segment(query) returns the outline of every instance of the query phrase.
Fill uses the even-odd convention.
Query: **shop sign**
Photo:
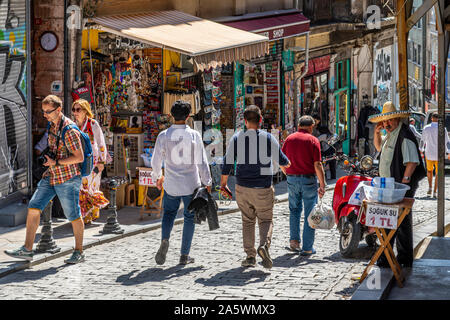
[[[371,227],[383,228],[388,229],[397,229],[397,225],[399,213],[399,206],[392,206],[377,204],[373,204],[367,203],[366,217],[365,222],[366,226]]]
[[[274,40],[281,39],[298,35],[305,32],[309,30],[309,23],[302,23],[304,24],[300,24],[289,26],[283,27],[279,27],[275,29],[262,32],[258,33],[259,34],[265,36],[269,38],[269,40]]]
[[[156,181],[153,180],[152,175],[152,169],[150,168],[139,168],[139,185],[146,186],[156,186]]]
[[[308,72],[306,76],[319,73],[328,70],[330,67],[330,56],[328,55],[329,56],[325,56],[312,59],[309,60]]]

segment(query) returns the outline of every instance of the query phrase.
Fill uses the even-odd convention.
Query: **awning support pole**
[[[294,82],[295,88],[295,111],[294,116],[295,122],[294,127],[297,131],[298,126],[299,116],[299,109],[300,103],[299,99],[300,87],[299,89],[300,80],[308,73],[309,65],[309,31],[306,35],[306,44],[305,61],[304,70],[302,74],[296,78]]]

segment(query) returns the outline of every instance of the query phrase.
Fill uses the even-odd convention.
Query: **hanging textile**
[[[164,95],[164,105],[163,114],[170,114],[170,111],[173,104],[178,100],[183,100],[189,102],[191,105],[191,110],[192,108],[191,115],[197,114],[196,113],[201,110],[200,101],[200,96],[198,91],[193,92],[195,93],[186,93],[188,94],[165,92]]]

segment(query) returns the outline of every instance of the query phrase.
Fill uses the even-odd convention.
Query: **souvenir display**
[[[259,64],[244,64],[244,81],[245,89],[244,108],[250,105],[257,105],[261,110],[263,118],[262,129],[270,130],[273,127],[278,127],[280,124],[279,112],[281,87],[280,86],[280,65],[279,61],[275,61]],[[240,117],[243,111],[241,106],[239,104],[239,99],[236,103],[236,116]]]
[[[83,79],[78,88],[74,90],[72,94],[73,98],[84,98],[91,102],[95,117],[102,127],[109,154],[112,159],[123,159],[125,155],[139,166],[144,165],[144,160],[140,157],[143,150],[153,148],[158,133],[167,127],[161,124],[168,123],[158,119],[161,113],[163,92],[162,83],[162,49],[156,48],[146,48],[147,46],[121,37],[102,32],[99,36],[99,45],[97,51],[83,52],[82,66],[83,70]],[[108,175],[122,175],[123,165],[114,161],[107,165],[106,170]],[[134,141],[132,147],[122,143],[122,141]]]

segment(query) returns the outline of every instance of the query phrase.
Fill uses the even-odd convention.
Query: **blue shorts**
[[[67,219],[71,222],[80,218],[81,218],[81,212],[79,204],[79,194],[81,186],[81,176],[79,175],[61,184],[57,184],[53,186],[49,184],[49,177],[46,177],[40,180],[34,193],[28,205],[28,208],[33,209],[37,209],[42,212],[51,200],[57,195],[59,199],[65,215]]]

